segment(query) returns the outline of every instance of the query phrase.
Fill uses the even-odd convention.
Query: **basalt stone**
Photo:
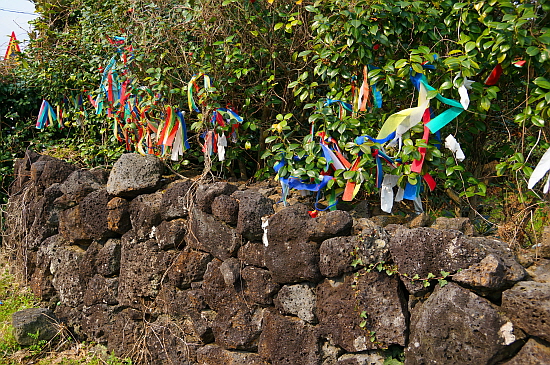
[[[256,351],[258,347],[258,341],[262,328],[262,323],[264,319],[265,309],[263,308],[250,306],[242,301],[238,301],[232,306],[227,306],[218,311],[212,326],[212,330],[216,343],[226,349],[233,350]]]
[[[264,268],[266,267],[265,256],[266,247],[262,243],[256,242],[248,242],[248,243],[240,247],[238,251],[238,257],[244,265],[250,265]]]
[[[219,268],[225,282],[227,286],[235,286],[241,278],[241,265],[238,259],[232,257],[227,259],[223,261]]]
[[[125,308],[119,312],[114,313],[111,320],[111,331],[106,332],[107,347],[115,352],[115,355],[123,357],[135,350],[135,344],[143,340],[143,336],[145,332],[144,324],[142,320],[144,315],[143,313],[133,308]]]
[[[102,185],[96,176],[88,170],[78,169],[71,173],[64,182],[60,185],[60,189],[62,193],[70,199],[78,203],[87,195],[93,191],[101,189]]]
[[[501,291],[512,286],[523,276],[514,275],[508,268],[504,260],[497,255],[491,253],[478,263],[474,264],[467,269],[461,271],[453,275],[453,281],[477,290],[482,294],[494,291]],[[523,268],[518,268],[517,271],[523,271]]]
[[[344,211],[338,210],[336,211],[331,211],[324,215],[316,219],[309,221],[308,234],[311,240],[318,242],[334,237],[350,235],[353,224],[353,220],[350,214]]]
[[[534,338],[530,338],[527,342],[516,355],[512,360],[502,363],[502,365],[535,365],[550,364],[550,346],[539,339]]]
[[[442,270],[453,273],[460,269],[464,269],[482,260],[486,256],[487,251],[458,231],[451,230],[447,231],[442,231],[431,228],[420,228],[412,229],[400,228],[389,241],[389,245],[392,259],[398,265],[400,272],[405,273],[412,277],[416,275],[422,278],[428,277],[428,273],[439,274]],[[405,280],[405,284],[410,293],[415,294],[425,291],[422,283]]]
[[[347,275],[342,279],[335,280],[327,279],[317,287],[317,314],[323,335],[332,338],[335,343],[349,352],[355,352],[376,349],[377,345],[371,342],[367,331],[374,331],[376,335],[376,341],[386,347],[393,344],[404,345],[406,341],[407,329],[407,306],[405,298],[400,289],[398,278],[377,272],[362,272],[356,279],[354,275]],[[366,312],[366,318],[360,316],[362,311]],[[361,328],[360,323],[365,320],[365,325]],[[355,281],[355,288],[351,287]]]
[[[324,241],[320,247],[320,263],[319,265],[321,274],[326,277],[335,277],[340,276],[345,273],[353,271],[352,263],[355,258],[352,254],[354,253],[359,245],[359,240],[355,235],[350,237],[335,237]]]
[[[34,161],[30,167],[30,180],[36,185],[41,185],[40,182],[40,178],[44,170],[47,163],[50,162],[56,161],[57,159],[53,157],[45,155],[41,155],[36,161]]]
[[[296,317],[288,317],[277,314],[270,310],[266,315],[264,328],[261,334],[258,349],[259,355],[274,365],[318,365],[321,359],[320,350],[318,346],[319,336],[315,327],[310,325]]]
[[[118,293],[118,301],[122,305],[140,309],[152,302],[158,293],[161,286],[161,281],[170,263],[174,259],[175,254],[159,250],[158,245],[154,240],[139,242],[128,233],[122,239],[121,260]]]
[[[31,165],[39,159],[40,155],[33,151],[27,150],[24,157],[16,159],[14,165],[14,181],[10,188],[10,196],[14,195],[21,191],[26,182],[30,180],[31,175],[30,168],[31,170]]]
[[[107,220],[108,215],[107,204],[110,200],[106,190],[99,190],[91,193],[86,196],[79,205],[61,212],[59,215],[59,231],[66,239],[77,244],[87,244],[94,240],[99,240],[108,238],[113,236],[115,233],[109,230]]]
[[[115,197],[107,203],[108,216],[107,217],[107,222],[109,230],[122,235],[131,229],[130,213],[129,212],[130,203],[126,200],[119,197]]]
[[[58,333],[59,327],[58,321],[53,312],[45,308],[29,308],[13,313],[12,318],[13,334],[18,344],[23,346],[27,346],[38,343],[40,341],[49,341]],[[39,337],[32,336],[37,334]]]
[[[242,238],[234,229],[217,220],[212,216],[198,209],[192,209],[190,230],[186,236],[186,241],[189,247],[207,252],[220,259],[224,260],[234,256],[240,246]]]
[[[262,225],[262,217],[272,215],[274,212],[272,200],[257,192],[247,190],[249,191],[238,191],[232,194],[232,197],[236,199],[239,203],[237,228],[237,232],[250,241],[258,241],[262,239],[263,232]]]
[[[188,208],[192,199],[191,196],[191,190],[193,183],[191,180],[185,180],[183,181],[177,181],[169,185],[162,197],[161,208],[161,215],[164,220],[170,220],[176,218],[186,218],[188,214]]]
[[[284,313],[294,315],[306,322],[311,323],[316,323],[315,311],[316,303],[316,298],[314,290],[314,286],[310,283],[299,283],[301,284],[287,285],[283,286],[277,295],[276,301],[276,307],[281,308]]]
[[[450,283],[443,287],[437,286],[433,294],[422,304],[417,304],[411,314],[410,334],[409,344],[405,351],[405,364],[409,365],[422,364],[446,364],[461,365],[465,364],[478,365],[487,364],[496,360],[495,355],[504,353],[505,348],[516,341],[517,334],[512,323],[497,311],[489,301],[453,283]]]
[[[272,275],[273,280],[278,283],[283,284],[307,281],[317,282],[322,278],[319,269],[319,244],[310,240],[307,233],[312,219],[309,215],[306,207],[300,204],[296,204],[282,210],[271,217],[268,222],[267,232],[266,265]]]
[[[212,256],[209,254],[201,251],[189,249],[179,253],[170,267],[167,272],[167,276],[170,283],[176,287],[182,289],[186,289],[190,287],[192,282],[194,282],[202,280],[203,276],[206,271],[208,263],[212,260]]]
[[[89,280],[83,299],[84,305],[87,306],[91,306],[97,304],[101,304],[114,305],[118,304],[117,298],[118,288],[118,278],[106,278],[100,275],[96,275]]]
[[[81,324],[81,330],[88,340],[103,344],[107,344],[107,334],[118,332],[119,328],[113,328],[111,321],[114,311],[114,307],[104,304],[96,304],[91,306],[83,308],[83,313],[84,315]]]
[[[76,168],[75,166],[71,164],[64,161],[53,158],[46,159],[41,171],[39,179],[37,180],[37,184],[45,188],[46,188],[54,183],[61,183],[65,181]],[[35,164],[41,162],[45,156],[41,156]]]
[[[546,341],[550,341],[550,284],[527,281],[518,283],[510,289],[503,292],[502,297],[502,308],[514,324],[532,336],[536,336]]]
[[[155,321],[147,323],[147,330],[144,335],[143,340],[143,346],[137,351],[141,351],[143,357],[148,364],[155,365],[162,365],[166,364],[179,365],[191,365],[196,364],[195,346],[189,346],[186,340],[189,330],[180,319],[176,319],[166,315],[161,315]]]
[[[541,259],[536,262],[526,270],[531,280],[538,282],[550,284],[550,260],[546,259]]]
[[[236,305],[235,303],[241,299],[237,292],[234,285],[227,285],[220,269],[223,261],[215,259],[208,264],[202,286],[204,294],[204,299],[210,308],[215,311],[220,311],[228,307],[232,307]]]
[[[52,284],[58,293],[61,303],[70,307],[77,307],[82,304],[84,292],[86,288],[86,283],[81,280],[80,269],[86,252],[77,246],[64,246],[56,249],[53,253],[50,265],[50,271],[53,275]]]
[[[207,345],[197,350],[197,359],[198,365],[269,365],[258,354],[254,353],[238,351],[229,351],[215,345]]]
[[[132,198],[142,194],[152,192],[158,186],[163,169],[162,163],[157,157],[150,155],[143,156],[139,154],[127,153],[121,156],[115,163],[110,173],[107,185],[107,192],[112,195]]]
[[[239,213],[239,202],[235,198],[225,195],[220,195],[213,200],[212,205],[212,213],[215,217],[224,222],[228,224],[233,226],[237,225]]]
[[[237,190],[237,186],[224,182],[217,182],[212,184],[206,185],[198,185],[195,195],[195,204],[197,208],[203,212],[211,214],[212,212],[212,204],[215,198],[221,195],[230,195]]]
[[[162,194],[158,192],[157,193],[141,195],[137,197],[130,202],[130,219],[134,230],[138,239],[142,240],[145,239],[153,239],[155,236],[156,227],[161,223],[161,214],[160,214]]]
[[[279,285],[275,284],[272,279],[269,271],[253,266],[247,266],[239,273],[245,283],[244,294],[248,301],[263,305],[271,305],[273,302],[272,297],[279,290]]]
[[[382,352],[378,351],[370,351],[366,353],[356,354],[345,354],[340,357],[335,365],[384,365],[386,357],[384,356]]]
[[[155,233],[155,237],[160,248],[164,250],[175,248],[181,249],[184,245],[184,241],[185,235],[187,231],[187,221],[183,219],[176,219],[169,221],[164,221],[156,227]]]
[[[430,227],[441,230],[456,230],[461,232],[471,237],[474,233],[474,229],[472,224],[469,218],[465,217],[454,218],[438,217],[434,223]]]
[[[170,285],[163,285],[155,300],[155,309],[156,313],[160,313],[169,314],[177,316],[183,316],[194,312],[198,313],[207,308],[207,306],[204,300],[204,294],[202,289],[192,289],[182,290]]]
[[[120,270],[121,250],[121,239],[109,239],[101,248],[97,254],[95,258],[95,264],[97,273],[106,277],[118,275]]]

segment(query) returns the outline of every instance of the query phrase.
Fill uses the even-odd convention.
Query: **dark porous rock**
[[[409,220],[405,217],[396,215],[376,215],[370,218],[369,218],[373,223],[379,226],[384,227],[395,224],[396,225],[402,225],[406,224]]]
[[[130,153],[125,153],[115,163],[110,173],[107,185],[107,192],[111,195],[133,198],[141,194],[152,192],[158,186],[163,169],[162,162],[156,156],[150,155],[143,156],[138,154]]]
[[[190,180],[185,180],[183,181],[177,181],[169,185],[169,186],[165,191],[162,197],[161,208],[161,215],[164,220],[170,220],[176,218],[186,218],[188,214],[188,208],[192,199],[191,194],[191,188],[194,183]]]
[[[31,170],[31,165],[39,159],[40,155],[33,151],[27,150],[24,157],[16,159],[14,163],[14,181],[10,188],[10,197],[20,192],[26,182],[30,180],[31,175],[30,168]]]
[[[108,202],[107,205],[108,214],[107,219],[108,229],[118,234],[122,235],[132,228],[131,223],[129,209],[130,203],[125,199],[119,197],[115,197]]]
[[[85,282],[83,282],[80,272],[85,254],[84,250],[77,246],[66,246],[58,248],[54,251],[51,259],[50,270],[53,276],[52,283],[59,296],[61,303],[67,306],[76,307],[82,304],[85,287]]]
[[[80,204],[72,208],[63,211],[59,213],[59,232],[68,240],[77,244],[88,244],[93,240],[99,240],[108,238],[113,236],[114,232],[110,231],[107,222],[107,218],[108,214],[107,205],[109,201],[109,196],[105,190],[97,190],[87,195]]]
[[[265,256],[266,247],[262,243],[256,242],[248,242],[248,243],[240,247],[238,251],[238,257],[244,265],[250,265],[264,268],[266,267]]]
[[[55,158],[50,156],[44,155],[40,155],[36,161],[34,161],[30,167],[30,179],[35,185],[39,185],[39,181],[43,171],[44,171],[45,167],[48,162],[59,161]],[[70,172],[67,176],[67,178],[70,174]]]
[[[478,263],[471,266],[467,269],[461,271],[453,275],[453,281],[457,282],[464,286],[478,290],[483,294],[490,292],[499,290],[501,291],[512,286],[519,280],[519,276],[511,274],[511,270],[507,270],[506,262],[499,256],[491,253]],[[518,270],[523,270],[522,268],[518,268]],[[519,267],[518,263],[515,264]]]
[[[319,268],[319,244],[309,240],[308,233],[310,223],[313,219],[309,215],[305,206],[300,204],[296,204],[278,212],[269,219],[267,229],[266,266],[270,271],[275,282],[282,284],[306,281],[318,282],[321,278]]]
[[[331,211],[324,215],[323,215],[316,219],[309,221],[308,233],[311,240],[318,242],[321,242],[332,237],[345,236],[349,235],[353,226],[353,219],[349,213],[339,210]]]
[[[190,249],[179,253],[171,265],[167,272],[167,276],[170,283],[176,287],[182,289],[190,288],[192,282],[194,282],[202,280],[203,276],[206,271],[208,263],[212,260],[212,256],[210,254],[196,250]]]
[[[163,285],[155,300],[155,309],[156,313],[168,313],[175,316],[184,316],[190,313],[198,313],[207,308],[206,304],[204,300],[204,295],[202,289],[194,289],[182,290],[170,285]]]
[[[87,195],[93,191],[101,189],[102,185],[96,176],[88,170],[78,169],[71,173],[64,182],[60,185],[60,189],[63,194],[69,199],[74,201],[78,203]]]
[[[237,186],[224,182],[217,182],[212,184],[206,185],[198,185],[195,195],[195,204],[197,208],[203,212],[211,214],[212,212],[212,204],[215,198],[221,195],[230,195],[236,191],[237,191]]]
[[[431,218],[427,213],[423,212],[422,212],[412,219],[407,225],[408,228],[412,229],[414,228],[425,227],[429,226],[431,222]]]
[[[272,298],[279,288],[279,286],[273,282],[269,271],[253,266],[247,266],[239,273],[245,283],[245,288],[244,293],[248,301],[263,305],[270,305],[273,303]]]
[[[183,219],[176,219],[169,221],[164,221],[156,227],[155,233],[155,237],[160,248],[164,250],[175,248],[181,249],[184,245],[184,241],[185,235],[187,231],[187,221]]]
[[[258,354],[254,353],[238,351],[229,351],[215,345],[207,345],[197,349],[197,359],[198,365],[269,365]]]
[[[236,199],[239,203],[237,228],[237,232],[250,241],[261,241],[263,233],[262,224],[262,217],[272,215],[274,212],[272,200],[257,192],[248,190],[246,191],[238,191],[232,194],[232,197]]]
[[[550,364],[550,346],[542,341],[538,339],[534,338],[530,338],[527,342],[516,355],[514,358],[509,361],[502,363],[502,365],[537,365]]]
[[[101,248],[98,252],[95,258],[95,267],[98,273],[103,276],[108,277],[118,275],[120,270],[121,250],[121,239],[109,239]]]
[[[34,270],[30,284],[31,289],[35,295],[43,300],[46,300],[56,293],[52,283],[53,275],[50,270],[51,262],[54,257],[57,250],[69,244],[61,235],[57,234],[48,238],[42,242],[38,249],[35,262],[36,262],[36,269]]]
[[[148,239],[153,239],[155,236],[156,228],[161,222],[161,218],[160,211],[162,194],[158,192],[157,193],[141,195],[137,197],[130,202],[130,218],[134,232],[139,240]]]
[[[13,334],[18,344],[23,346],[27,346],[38,343],[40,341],[50,341],[58,332],[60,327],[58,321],[53,312],[45,308],[29,308],[13,313],[12,318]],[[39,335],[37,337],[32,335]]]
[[[220,195],[215,198],[212,203],[211,209],[214,216],[220,220],[228,224],[233,226],[237,225],[239,213],[239,202],[235,198],[225,195]]]
[[[404,345],[406,340],[406,302],[404,296],[399,287],[399,279],[394,276],[388,276],[384,273],[372,272],[361,272],[361,276],[348,275],[337,280],[327,279],[317,287],[317,312],[322,334],[327,337],[332,337],[333,342],[349,352],[358,352],[377,348],[377,345],[370,341],[369,331],[374,331],[376,335],[376,341],[386,346],[394,344]],[[363,329],[359,323],[366,320],[366,324]],[[366,318],[361,317],[361,311],[366,311]],[[356,287],[352,288],[355,279]]]
[[[469,218],[465,217],[451,218],[442,217],[438,217],[435,222],[430,226],[433,228],[443,230],[456,230],[461,232],[471,237],[474,233],[474,229],[471,223]]]
[[[321,339],[320,347],[321,351],[321,364],[326,365],[336,365],[339,357],[346,352],[339,347],[333,344],[330,339]]]
[[[106,278],[100,275],[96,275],[89,280],[83,299],[84,305],[89,306],[97,304],[101,304],[114,305],[118,304],[117,298],[118,288],[118,278]]]
[[[104,304],[96,304],[91,306],[83,308],[83,313],[84,315],[81,324],[81,331],[89,341],[94,341],[101,344],[107,344],[107,333],[116,332],[119,330],[112,327],[111,320],[114,311],[114,307]]]
[[[326,240],[320,245],[320,271],[323,276],[328,277],[335,277],[343,275],[344,273],[353,271],[352,263],[355,258],[353,254],[359,245],[359,239],[355,236],[351,236],[349,237],[337,237]]]
[[[256,351],[258,348],[258,340],[262,330],[262,323],[264,319],[265,309],[260,307],[248,306],[244,301],[240,301],[231,306],[227,306],[218,311],[215,320],[212,325],[212,330],[216,343],[226,349],[232,349],[248,351]]]
[[[358,354],[345,354],[338,358],[338,362],[334,365],[384,365],[386,357],[384,355],[381,351],[367,351],[369,352]]]
[[[128,306],[139,309],[153,300],[157,295],[161,285],[161,281],[173,258],[171,253],[159,250],[158,245],[154,240],[139,242],[133,237],[127,233],[122,238],[121,260],[118,293],[118,300],[121,305]]]
[[[129,353],[138,351],[135,346],[136,343],[140,343],[143,339],[145,328],[144,324],[142,320],[144,315],[143,313],[133,308],[125,308],[119,312],[113,313],[111,321],[111,331],[106,332],[107,346],[110,349],[115,352],[115,356],[125,357]]]
[[[517,339],[512,322],[502,315],[485,299],[478,296],[472,292],[453,283],[450,283],[443,287],[437,286],[433,294],[422,304],[417,304],[411,314],[410,337],[408,346],[405,351],[406,364],[410,365],[421,364],[446,364],[460,365],[465,364],[478,365],[494,363],[496,355],[504,355],[506,346],[514,343]]]
[[[318,347],[319,336],[315,327],[310,325],[295,317],[288,317],[277,314],[272,311],[266,315],[264,328],[260,337],[258,352],[261,357],[267,360],[274,365],[318,365],[321,359],[320,350]]]
[[[224,279],[224,277],[220,269],[223,261],[215,259],[209,263],[205,274],[202,286],[204,294],[204,299],[210,308],[215,311],[220,311],[226,308],[235,306],[236,301],[241,300],[234,285],[227,285]]]
[[[538,282],[550,284],[550,260],[546,259],[541,259],[535,263],[526,270],[531,280]]]
[[[390,252],[393,260],[398,266],[401,273],[405,273],[412,277],[417,275],[421,278],[426,278],[429,273],[439,274],[442,270],[453,273],[460,269],[464,269],[482,260],[488,252],[457,230],[442,231],[431,228],[420,228],[412,229],[400,228],[389,241]],[[404,280],[405,285],[412,295],[426,291],[422,283]]]
[[[225,260],[220,266],[220,270],[226,285],[231,286],[237,285],[237,284],[241,277],[241,265],[238,259],[232,257]]]
[[[315,314],[316,298],[314,290],[314,286],[310,283],[298,283],[300,284],[288,285],[283,286],[277,295],[276,302],[276,307],[281,308],[284,313],[294,315],[308,323],[315,323],[317,322]]]
[[[510,289],[503,292],[502,297],[502,308],[514,324],[532,336],[536,336],[546,341],[550,341],[550,284],[528,281],[524,281],[518,283]]]
[[[242,239],[236,230],[217,220],[212,216],[197,209],[192,209],[190,230],[186,236],[186,241],[190,248],[192,248],[208,252],[214,256],[222,260],[227,259],[235,254],[240,246]]]
[[[189,343],[185,340],[189,337],[190,329],[185,324],[185,322],[167,315],[161,315],[155,321],[147,323],[146,330],[143,340],[143,346],[139,350],[143,357],[145,363],[153,365],[162,365],[166,364],[177,365],[191,365],[196,364],[195,346]]]
[[[76,170],[75,166],[67,162],[53,158],[46,159],[39,177],[37,184],[42,187],[46,188],[55,183],[62,183]],[[45,156],[41,156],[38,160],[34,165],[42,161]]]

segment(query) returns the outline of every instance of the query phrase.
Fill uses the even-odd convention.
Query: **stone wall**
[[[306,206],[298,203],[285,208],[273,203],[273,188],[252,189],[223,182],[202,185],[190,180],[175,180],[163,175],[162,163],[154,157],[124,154],[111,171],[79,169],[55,158],[30,153],[16,164],[17,178],[11,191],[4,248],[20,274],[56,316],[82,340],[95,341],[123,356],[131,356],[137,363],[223,365],[283,364],[294,365],[353,365],[382,364],[388,352],[384,348],[405,349],[405,364],[529,364],[550,363],[550,285],[543,261],[528,274],[505,244],[495,239],[471,236],[472,229],[459,220],[437,221],[437,227],[453,226],[469,234],[453,229],[441,229],[391,224],[383,227],[377,224],[391,219],[354,218],[347,212],[338,210],[310,218]],[[444,271],[452,274],[443,287],[434,279],[427,288],[422,280]],[[371,264],[397,265],[400,274],[364,269]]]

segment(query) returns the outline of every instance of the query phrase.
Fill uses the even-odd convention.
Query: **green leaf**
[[[355,175],[355,171],[345,171],[343,175],[344,179],[348,180],[353,178]]]
[[[466,42],[465,48],[465,52],[468,53],[471,51],[476,47],[475,42],[471,41],[467,43]]]
[[[533,82],[538,86],[545,89],[550,89],[550,83],[546,78],[542,77],[537,77]]]
[[[280,22],[276,24],[275,23],[274,30],[277,30],[283,27],[284,25],[284,23]]]
[[[539,48],[534,46],[531,46],[526,49],[526,53],[530,56],[534,56],[540,53],[540,49]]]
[[[274,141],[279,137],[277,136],[269,136],[265,139],[265,143],[270,143]]]
[[[394,67],[397,69],[400,69],[404,67],[408,64],[408,61],[405,59],[401,59],[397,61],[396,62]]]

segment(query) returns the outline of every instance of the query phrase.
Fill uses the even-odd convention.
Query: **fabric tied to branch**
[[[544,154],[539,162],[533,171],[530,178],[528,182],[528,188],[533,189],[536,184],[545,176],[550,169],[550,147]],[[546,194],[550,189],[550,179],[547,179],[542,191]]]

